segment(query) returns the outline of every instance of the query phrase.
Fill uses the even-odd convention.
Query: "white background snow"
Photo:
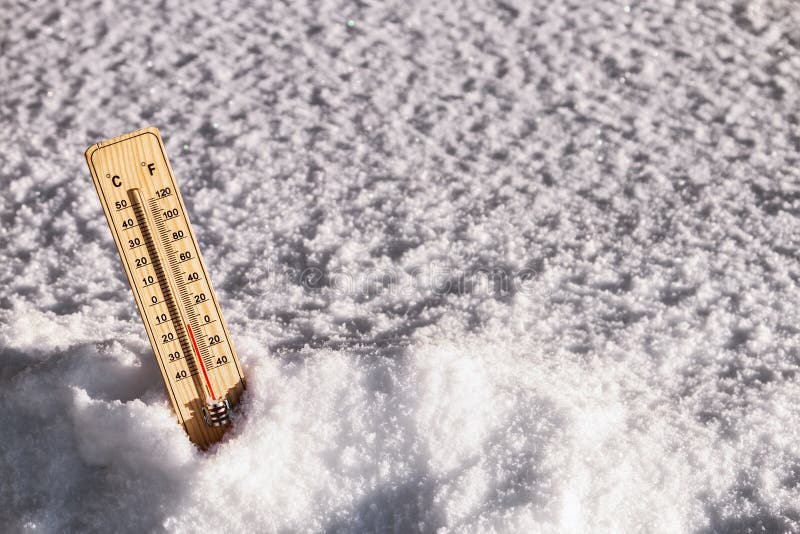
[[[790,0],[743,2],[480,1],[470,2],[191,2],[4,2],[0,13],[0,519],[3,531],[342,532],[800,532],[800,347],[799,287],[800,7]],[[152,124],[161,131],[250,383],[236,426],[221,445],[204,454],[193,448],[175,421],[82,155],[88,144]]]

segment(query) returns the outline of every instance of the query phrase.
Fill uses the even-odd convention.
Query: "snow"
[[[7,531],[502,532],[800,532],[800,344],[798,127],[800,54],[800,12],[790,0],[739,2],[529,2],[263,3],[116,3],[94,2],[4,3],[0,41],[0,424],[0,522]],[[195,449],[176,425],[82,155],[88,144],[151,124],[160,127],[249,382],[233,430],[206,454]]]

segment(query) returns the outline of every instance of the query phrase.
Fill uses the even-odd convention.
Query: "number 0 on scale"
[[[230,421],[230,410],[237,402],[244,388],[245,381],[205,265],[203,261],[158,130],[151,127],[93,145],[86,152],[86,158],[111,231],[179,423],[183,425],[191,440],[203,448],[219,440]]]

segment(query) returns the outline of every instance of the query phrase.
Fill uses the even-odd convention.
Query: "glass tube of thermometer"
[[[245,385],[243,374],[202,257],[158,130],[151,127],[93,145],[86,152],[86,158],[105,214],[178,421],[185,429],[192,441],[204,449],[219,440],[230,423],[230,409],[237,403]]]

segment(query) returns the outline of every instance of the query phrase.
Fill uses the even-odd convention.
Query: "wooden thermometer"
[[[220,439],[230,421],[230,409],[237,402],[245,386],[242,370],[235,352],[206,268],[202,258],[158,130],[150,127],[99,143],[88,148],[85,155],[106,217],[179,423],[183,425],[191,440],[202,448]]]

